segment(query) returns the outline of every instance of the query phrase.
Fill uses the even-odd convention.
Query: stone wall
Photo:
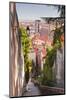
[[[19,26],[18,17],[16,11],[16,4],[14,3],[10,3],[9,7],[10,5],[10,26],[9,41],[9,59],[10,57],[9,62],[10,63],[9,67],[10,65],[9,70],[9,96],[12,97],[18,96],[22,96],[22,92],[23,84],[24,74],[23,76],[24,72],[23,74],[24,70],[24,62],[23,57],[24,59],[23,54],[21,50],[21,42],[20,35],[21,37],[20,33],[21,34],[19,30]]]

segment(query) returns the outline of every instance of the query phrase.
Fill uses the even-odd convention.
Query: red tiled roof
[[[33,41],[37,39],[39,39],[43,41],[48,41],[48,35],[46,34],[42,35],[35,35],[32,39]]]
[[[48,35],[46,34],[44,35],[40,35],[40,39],[44,41],[48,41]]]

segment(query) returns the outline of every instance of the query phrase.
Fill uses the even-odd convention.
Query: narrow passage
[[[36,96],[40,95],[40,91],[38,87],[33,84],[35,83],[31,82],[31,81],[30,79],[26,87],[27,91],[22,95],[25,96]]]

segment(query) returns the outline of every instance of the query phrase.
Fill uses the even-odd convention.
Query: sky
[[[16,8],[18,16],[18,18],[20,21],[25,20],[34,20],[41,19],[41,17],[59,17],[59,15],[57,7],[55,7],[52,5],[53,6],[49,5],[36,4],[22,3],[16,3]]]

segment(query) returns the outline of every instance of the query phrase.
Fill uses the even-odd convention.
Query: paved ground
[[[22,95],[25,96],[33,96],[40,95],[40,91],[37,86],[36,87],[32,81],[31,83],[31,79],[28,83],[27,87],[26,88],[27,91]]]

